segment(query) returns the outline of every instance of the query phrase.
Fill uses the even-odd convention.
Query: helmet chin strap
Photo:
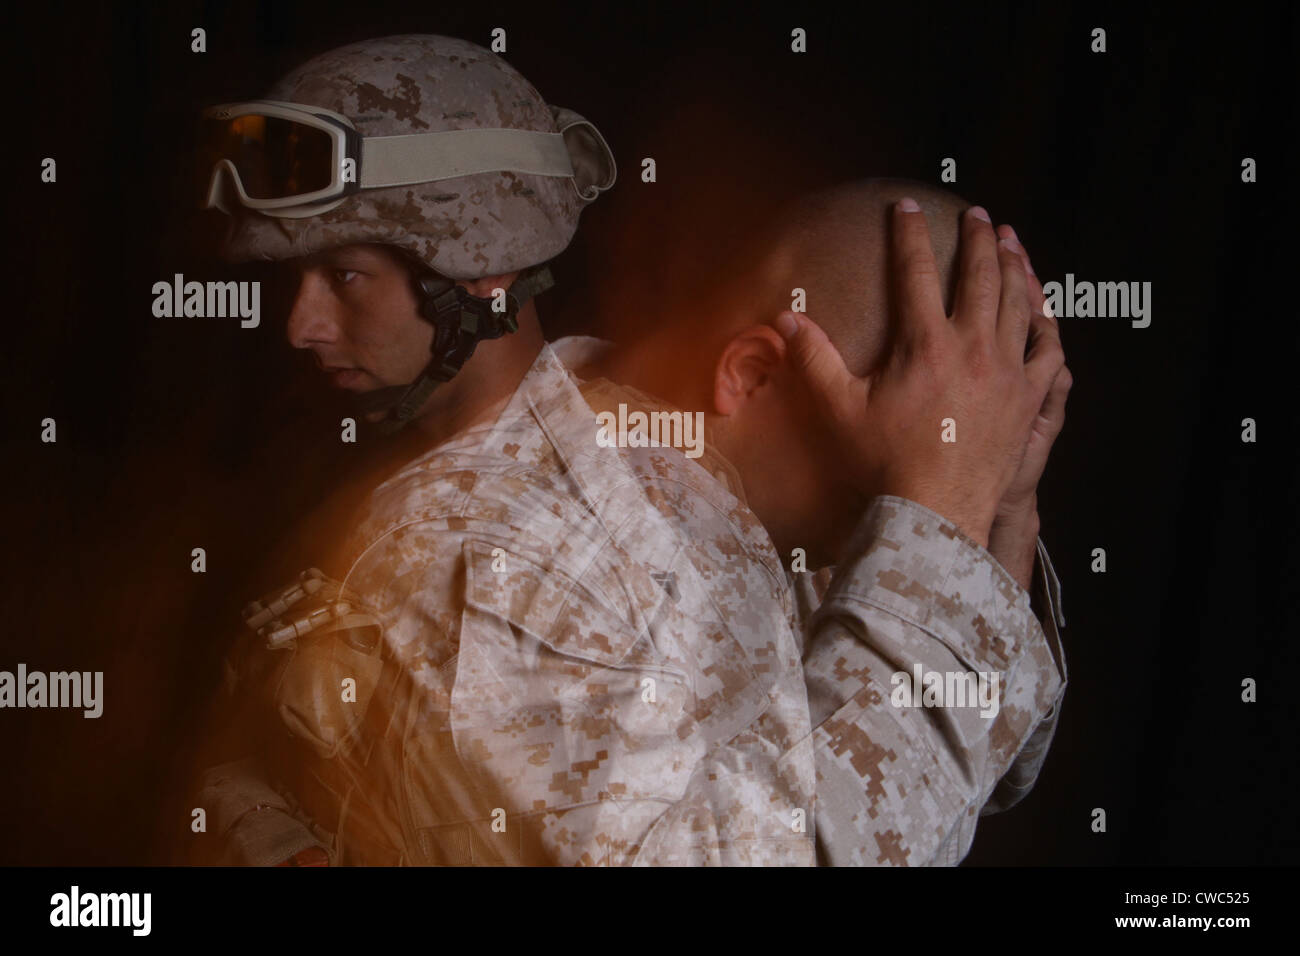
[[[495,299],[475,296],[449,279],[430,275],[416,281],[420,315],[434,327],[434,336],[430,347],[431,358],[417,379],[408,386],[392,386],[372,391],[357,398],[357,409],[362,416],[385,408],[387,415],[371,426],[381,434],[390,435],[399,431],[412,421],[433,391],[441,384],[451,380],[471,357],[480,341],[495,339],[518,330],[516,316],[524,302],[555,284],[548,269],[544,266],[525,271],[506,291],[504,312],[494,308]]]

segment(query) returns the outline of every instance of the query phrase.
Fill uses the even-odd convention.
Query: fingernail
[[[785,339],[790,339],[794,336],[798,329],[798,322],[793,313],[787,312],[782,312],[777,317],[775,321],[775,326],[779,334]]]
[[[969,213],[975,218],[985,222],[991,224],[991,219],[987,211],[982,206],[972,206]]]
[[[999,241],[1004,243],[1009,250],[1019,253],[1023,253],[1023,249],[1019,243],[1015,238],[1004,238]]]
[[[904,197],[898,202],[898,207],[902,212],[911,213],[919,212],[920,208],[917,202],[913,199],[909,197]]]
[[[1054,314],[1048,301],[1045,297],[1043,305],[1043,314],[1049,318],[1055,318]]]

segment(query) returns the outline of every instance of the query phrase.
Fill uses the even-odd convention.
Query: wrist
[[[933,490],[927,487],[900,484],[897,490],[886,493],[915,502],[940,516],[958,528],[965,536],[987,550],[991,531],[995,521],[995,512],[993,508],[981,507],[978,502]]]
[[[990,530],[988,550],[1018,582],[1026,591],[1031,590],[1032,575],[1037,552],[1037,543],[1040,524],[1036,508],[1027,511],[1003,512],[996,517]]]

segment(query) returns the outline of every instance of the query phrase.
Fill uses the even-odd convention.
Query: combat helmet
[[[220,105],[204,111],[212,173],[205,204],[232,215],[221,253],[230,261],[279,260],[309,255],[351,243],[380,243],[396,247],[428,270],[416,283],[422,314],[435,328],[430,361],[416,382],[366,395],[368,406],[389,408],[388,431],[409,422],[436,385],[453,377],[480,341],[514,331],[518,305],[552,283],[544,264],[570,244],[582,209],[615,183],[616,170],[612,152],[595,126],[571,110],[549,106],[526,79],[495,54],[464,40],[432,35],[400,35],[356,43],[321,54],[289,73],[261,100]],[[454,280],[521,272],[507,293],[505,311],[455,285]]]

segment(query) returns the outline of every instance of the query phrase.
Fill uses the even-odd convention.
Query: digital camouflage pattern
[[[444,277],[463,279],[510,273],[551,259],[570,243],[583,207],[614,182],[614,158],[594,126],[572,111],[548,105],[526,79],[495,54],[465,40],[429,35],[403,35],[364,41],[325,52],[292,71],[265,98],[325,108],[347,117],[363,137],[392,136],[462,129],[518,129],[563,134],[576,172],[573,179],[509,172],[483,173],[428,183],[362,190],[328,211],[303,219],[270,217],[239,206],[222,253],[232,261],[301,257],[340,245],[362,242],[386,243],[406,249]]]
[[[806,576],[790,576],[744,497],[734,469],[709,448],[694,462],[676,448],[600,448],[594,412],[650,399],[603,381],[581,383],[546,346],[499,418],[421,456],[376,490],[354,541],[355,560],[344,582],[382,626],[381,667],[361,722],[327,711],[348,708],[331,686],[356,651],[319,649],[313,658],[331,680],[296,683],[321,695],[292,713],[320,713],[326,726],[359,729],[333,757],[323,757],[317,734],[297,728],[298,751],[275,760],[278,800],[251,764],[216,769],[205,792],[243,862],[278,863],[285,848],[322,844],[337,864],[954,864],[968,851],[978,813],[1010,805],[1032,785],[1050,740],[1064,684],[1064,661],[1053,625],[1050,642],[1031,612],[1029,598],[991,557],[936,514],[900,498],[876,498],[857,532],[854,557],[835,571],[818,611]],[[919,661],[928,669],[995,670],[1007,688],[997,720],[946,710],[902,710],[889,705],[889,675]],[[254,654],[241,673],[266,674]],[[284,681],[253,680],[267,694]]]
[[[955,865],[969,852],[978,816],[1011,807],[1032,788],[1053,736],[1067,675],[1052,602],[1043,630],[1031,611],[1029,594],[985,551],[944,518],[911,501],[882,495],[871,502],[849,550],[861,557],[836,570],[819,609],[812,615],[803,660],[817,761],[817,835],[820,860],[833,865]],[[918,661],[926,672],[982,672],[998,674],[999,708],[995,717],[983,717],[977,707],[902,708],[891,703],[891,674],[912,673]],[[1047,561],[1040,541],[1039,561]]]

